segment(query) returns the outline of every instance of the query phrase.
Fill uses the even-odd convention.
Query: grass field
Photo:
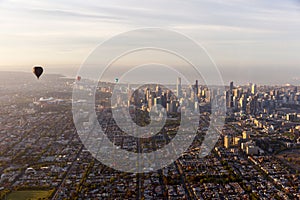
[[[8,195],[7,196],[7,200],[32,200],[47,199],[51,195],[52,191],[51,189],[50,191],[44,190],[27,190],[25,191],[16,191],[12,192]]]

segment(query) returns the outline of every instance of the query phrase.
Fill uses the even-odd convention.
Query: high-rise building
[[[205,96],[205,100],[206,102],[210,102],[211,100],[211,93],[209,89],[207,89]]]
[[[248,131],[243,131],[242,134],[242,138],[245,139],[250,139],[250,132]]]
[[[181,98],[182,96],[182,91],[181,82],[181,78],[179,77],[178,76],[177,81],[176,89],[177,95],[176,94],[177,98]]]
[[[232,95],[237,98],[241,97],[240,96],[240,90],[238,88],[234,88],[232,92]]]
[[[231,145],[231,140],[232,140],[231,136],[227,135],[225,135],[224,138],[224,146],[225,148],[229,148]]]
[[[197,97],[198,95],[199,89],[198,80],[196,80],[194,87],[194,92]]]
[[[238,106],[240,110],[246,112],[247,99],[246,98],[243,94],[242,96],[239,100],[239,106]]]
[[[163,93],[161,97],[161,105],[165,108],[166,108],[167,100],[167,94],[165,93]]]
[[[234,86],[233,82],[234,81],[230,82],[230,86],[229,90],[230,88],[230,92],[231,94],[234,88]]]
[[[151,108],[154,104],[154,98],[156,97],[156,93],[154,92],[150,92],[149,98],[148,101],[148,106],[150,110]]]
[[[154,100],[153,105],[155,105],[159,104],[160,100],[160,98],[159,97],[155,97]]]
[[[250,98],[248,102],[246,108],[246,112],[249,114],[253,114],[251,115],[257,114],[258,110],[259,112],[259,108],[258,97],[256,96],[254,96]]]
[[[239,135],[238,137],[234,137],[233,140],[233,145],[235,145],[239,146],[241,142],[241,138]]]
[[[234,87],[233,82],[230,82],[229,91],[226,92],[226,103],[228,108],[232,108],[234,106],[233,97],[233,91]]]
[[[157,96],[161,96],[162,92],[162,90],[160,86],[158,84],[156,87],[156,94]]]
[[[226,103],[228,108],[230,108],[234,107],[234,97],[230,91],[226,91]]]
[[[254,96],[257,92],[257,88],[256,84],[252,84],[251,88],[251,92]]]
[[[177,107],[178,109],[179,102],[175,100],[170,100],[172,101],[167,102],[167,104],[166,108],[168,113],[172,113],[177,112]]]
[[[287,114],[286,115],[286,120],[289,121],[296,121],[297,119],[297,113],[289,113]]]

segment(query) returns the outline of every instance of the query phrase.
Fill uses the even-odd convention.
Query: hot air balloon
[[[43,71],[43,68],[40,66],[36,66],[34,67],[33,68],[33,72],[36,76],[38,79],[40,79],[38,78],[42,75]]]
[[[115,78],[115,83],[118,83],[119,82],[119,78]]]
[[[77,76],[77,81],[80,81],[81,80],[81,76]]]

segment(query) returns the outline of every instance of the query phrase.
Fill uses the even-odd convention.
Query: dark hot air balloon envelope
[[[33,72],[36,76],[38,79],[40,79],[38,78],[42,75],[43,71],[43,68],[39,66],[35,66],[34,68],[33,66]]]

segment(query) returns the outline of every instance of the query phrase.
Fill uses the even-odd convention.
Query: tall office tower
[[[229,107],[229,108],[233,107],[233,91],[234,87],[233,82],[230,82],[229,91],[226,92],[226,97],[227,107]]]
[[[170,113],[171,109],[171,101],[167,101],[166,104],[166,109],[167,113]]]
[[[196,99],[196,95],[194,91],[195,91],[194,86],[193,84],[191,87],[191,92],[190,97],[191,101],[194,101]]]
[[[173,113],[177,112],[177,107],[178,109],[179,102],[175,100],[171,100],[171,101],[167,103],[167,112],[169,113]]]
[[[158,97],[154,98],[154,105],[160,104],[161,105],[162,105],[162,101],[161,97]]]
[[[238,88],[234,88],[232,92],[232,95],[237,98],[241,97],[240,96],[240,90]]]
[[[205,101],[208,102],[212,101],[211,100],[211,93],[209,89],[207,89],[205,97]]]
[[[172,95],[175,95],[173,94],[172,93],[170,90],[167,90],[166,95],[166,100],[169,101],[171,99]]]
[[[181,98],[182,96],[182,90],[181,83],[181,79],[179,76],[177,79],[177,83],[176,87],[177,95],[176,93],[177,98]]]
[[[245,139],[250,139],[250,132],[248,131],[243,131],[242,134],[242,138]]]
[[[194,111],[195,113],[199,113],[199,102],[197,101],[195,102],[194,103]]]
[[[240,110],[246,112],[247,99],[246,99],[244,95],[239,99],[239,106]]]
[[[252,84],[251,88],[251,92],[254,96],[257,92],[257,88],[256,84]]]
[[[167,100],[167,94],[166,93],[162,93],[161,100],[161,105],[165,108],[166,108]]]
[[[198,96],[198,92],[199,88],[198,84],[198,80],[196,80],[194,87],[194,91],[196,96]]]
[[[154,105],[154,101],[155,97],[156,97],[155,92],[151,92],[149,96],[148,103],[148,107],[151,111],[152,106]]]
[[[258,98],[257,96],[253,96],[255,97],[251,98],[247,105],[247,113],[249,114],[253,114],[251,115],[257,114],[257,113],[259,109],[258,102]]]
[[[233,108],[235,109],[238,109],[238,98],[234,96],[233,97],[233,102],[232,100],[233,104]]]
[[[156,94],[158,97],[161,96],[162,92],[162,90],[160,86],[158,84],[156,87]]]
[[[233,82],[234,81],[230,82],[230,89],[229,87],[230,91],[231,94],[234,88]]]
[[[225,91],[226,101],[226,105],[227,107],[231,107],[231,95],[230,91]]]
[[[147,88],[145,94],[145,102],[148,103],[150,96],[151,92],[150,88]]]
[[[226,101],[227,107],[232,108],[234,104],[233,98],[234,100],[233,96],[234,97],[230,91],[226,91]]]
[[[229,148],[231,145],[231,138],[232,140],[231,136],[227,135],[225,135],[224,138],[224,146],[225,148]]]

